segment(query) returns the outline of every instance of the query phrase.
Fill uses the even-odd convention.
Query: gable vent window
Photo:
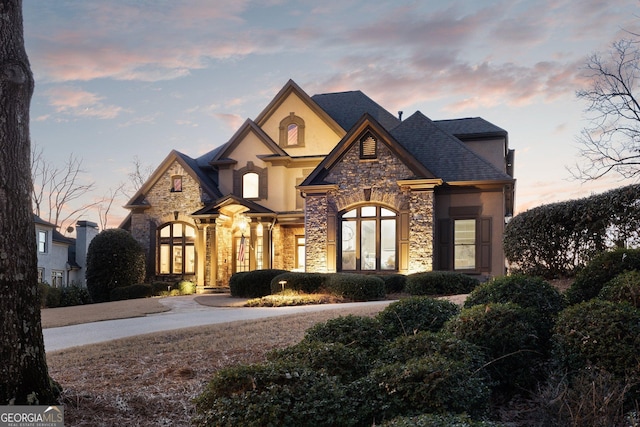
[[[372,135],[368,134],[360,141],[360,159],[373,159],[377,158],[377,141]]]

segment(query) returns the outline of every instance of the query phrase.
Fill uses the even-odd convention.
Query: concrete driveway
[[[162,304],[166,304],[171,310],[161,313],[151,314],[141,317],[104,321],[45,329],[43,331],[46,352],[57,351],[72,347],[109,341],[116,339],[151,333],[206,325],[244,320],[250,320],[292,314],[313,312],[366,305],[378,305],[383,306],[389,304],[390,300],[358,303],[314,305],[290,307],[260,307],[250,308],[246,307],[212,306],[205,306],[195,301],[195,297],[191,298],[179,297],[161,299]]]

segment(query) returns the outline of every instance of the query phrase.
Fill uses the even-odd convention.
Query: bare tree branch
[[[624,39],[614,43],[606,58],[596,53],[588,59],[585,68],[585,75],[591,82],[591,86],[576,93],[577,97],[587,102],[585,113],[590,122],[578,138],[580,162],[570,169],[573,176],[582,181],[595,180],[609,174],[616,174],[623,178],[636,178],[640,176],[640,99],[636,96],[640,74],[640,48],[639,41],[634,39]]]
[[[32,149],[31,168],[32,178],[34,185],[32,196],[34,212],[47,221],[57,226],[62,233],[66,232],[66,226],[74,222],[89,210],[103,203],[102,199],[94,202],[84,203],[79,206],[73,206],[73,202],[81,200],[95,189],[95,182],[82,183],[82,175],[86,173],[82,168],[82,160],[70,154],[63,168],[56,167],[44,157],[42,148],[33,143]]]

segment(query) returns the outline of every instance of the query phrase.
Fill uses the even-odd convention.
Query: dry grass
[[[263,361],[267,351],[298,342],[310,326],[337,316],[350,314],[374,316],[382,307],[361,307],[279,317],[260,320],[235,322],[159,333],[55,352],[47,354],[50,375],[64,387],[63,398],[66,426],[187,426],[194,409],[192,401],[204,388],[214,373],[222,367],[240,363],[253,363]]]

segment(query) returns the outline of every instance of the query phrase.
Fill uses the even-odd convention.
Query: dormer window
[[[375,137],[371,134],[367,132],[360,141],[360,159],[377,159],[377,141]]]
[[[171,192],[182,192],[182,176],[176,175],[171,177],[171,181],[172,183]]]
[[[305,142],[304,137],[305,124],[303,118],[296,116],[294,112],[292,112],[279,123],[280,134],[279,143],[281,147],[303,147]]]

